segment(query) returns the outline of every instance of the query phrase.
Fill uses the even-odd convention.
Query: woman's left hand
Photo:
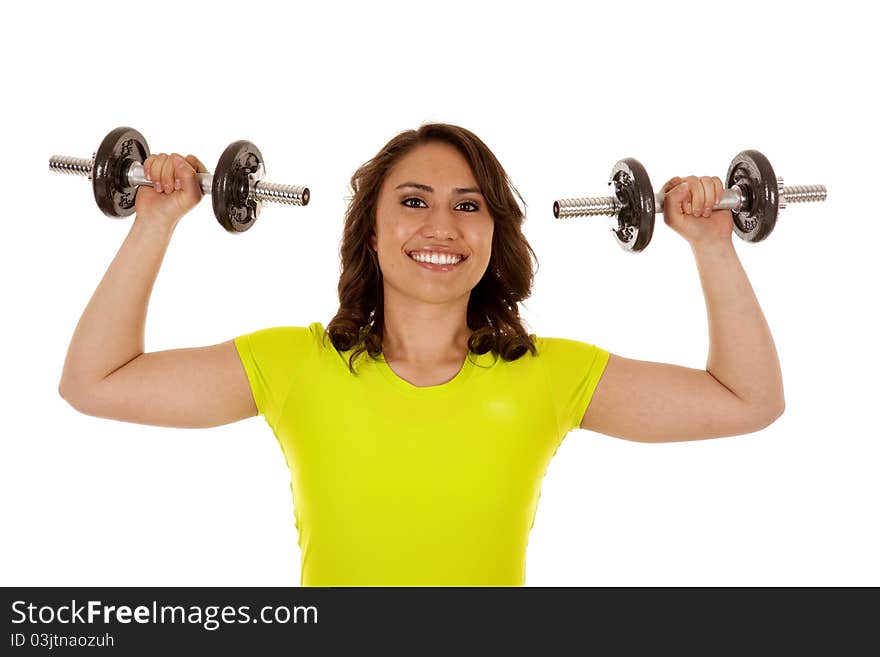
[[[724,189],[721,180],[717,177],[701,176],[689,176],[684,178],[676,177],[671,179],[662,187],[661,192],[665,194],[663,213],[665,223],[689,242],[694,247],[731,240],[733,225],[732,213],[728,210],[712,210],[713,206],[719,202]]]

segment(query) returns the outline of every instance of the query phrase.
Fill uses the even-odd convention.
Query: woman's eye
[[[414,197],[403,199],[402,204],[410,208],[416,208],[427,207],[424,200]],[[465,206],[467,212],[475,212],[479,210],[479,206],[472,201],[465,201],[458,204],[458,208]]]

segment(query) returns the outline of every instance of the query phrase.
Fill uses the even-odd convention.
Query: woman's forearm
[[[154,221],[136,219],[127,236],[86,307],[74,331],[66,356],[59,389],[63,396],[81,390],[99,381],[144,352],[144,330],[149,299],[157,274],[174,230]]]
[[[783,385],[780,364],[771,332],[751,285],[731,241],[726,240],[710,246],[692,248],[696,260],[707,309],[709,332],[709,348],[707,371],[716,379],[749,405],[770,412],[780,412],[784,406]]]

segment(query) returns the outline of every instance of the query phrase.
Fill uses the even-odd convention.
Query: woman
[[[156,187],[138,190],[134,225],[76,326],[65,364],[59,393],[75,408],[90,415],[160,426],[211,427],[262,414],[278,439],[289,467],[302,560],[302,585],[523,585],[525,578],[525,552],[545,470],[566,433],[580,427],[623,439],[650,442],[691,440],[748,433],[769,425],[784,409],[781,375],[771,333],[731,243],[732,213],[710,209],[723,192],[718,177],[673,178],[665,185],[664,221],[692,244],[709,314],[710,348],[707,370],[626,359],[584,342],[526,334],[516,304],[529,296],[533,278],[530,247],[521,232],[523,214],[503,168],[479,137],[460,127],[432,123],[396,136],[354,174],[341,249],[340,309],[328,326],[268,328],[210,347],[144,353],[144,325],[149,294],[175,225],[202,197],[195,173],[206,170],[196,157],[160,154],[149,157],[143,168]]]

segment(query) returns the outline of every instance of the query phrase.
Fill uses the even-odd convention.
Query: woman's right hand
[[[154,187],[140,186],[137,192],[135,205],[136,217],[151,223],[156,222],[169,229],[173,229],[182,216],[198,204],[203,196],[196,173],[207,173],[205,166],[193,155],[183,157],[176,153],[169,154],[160,153],[151,155],[143,162],[144,176],[154,183]]]

